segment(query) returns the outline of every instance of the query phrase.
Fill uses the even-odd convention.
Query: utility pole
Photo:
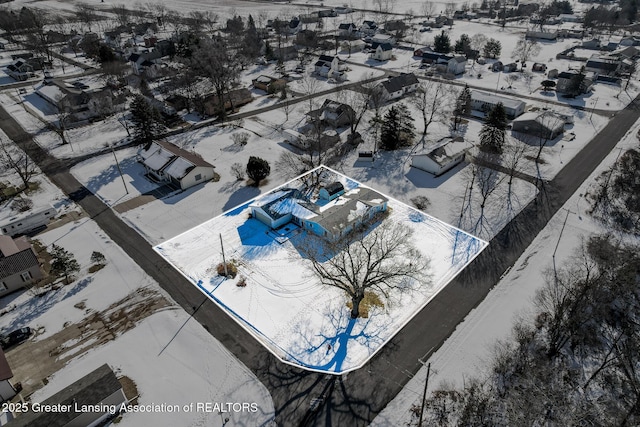
[[[555,282],[557,285],[557,281],[558,277],[557,276],[556,261],[555,259],[557,250],[564,230],[568,219],[569,213],[571,213],[571,211],[567,209],[567,214],[560,232],[557,243],[554,249],[552,256],[554,272]]]
[[[113,153],[116,164],[118,170],[124,186],[127,195],[128,193],[129,195],[128,189],[121,170],[114,148],[111,145],[112,153]]]
[[[223,242],[221,233],[220,232],[219,236],[221,244],[222,253],[224,269],[225,274],[225,278],[228,278],[228,273],[226,260],[224,250]]]
[[[427,373],[424,388],[421,405],[420,415],[419,420],[418,427],[422,427],[423,415],[425,403],[428,384],[430,373],[430,363],[428,363],[427,368]]]

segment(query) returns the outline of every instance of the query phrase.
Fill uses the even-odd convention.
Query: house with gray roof
[[[393,49],[391,44],[387,43],[381,43],[383,44],[378,44],[374,51],[370,55],[371,58],[380,61],[385,61],[391,59],[393,55]]]
[[[398,76],[392,77],[387,80],[380,83],[378,87],[380,88],[382,95],[384,101],[394,100],[399,98],[410,92],[414,92],[418,89],[419,82],[416,76],[412,73],[403,73]]]
[[[44,277],[43,273],[38,259],[35,252],[25,236],[14,239],[10,236],[0,235],[0,295],[4,295],[31,285]]]
[[[461,137],[445,137],[438,141],[435,145],[431,147],[427,153],[421,153],[413,155],[411,166],[424,171],[431,173],[436,176],[440,176],[465,160],[466,153],[471,149],[471,144],[467,142]]]
[[[313,200],[306,194],[297,189],[281,189],[261,197],[250,204],[252,218],[256,219],[275,230],[288,224],[292,223],[319,236],[332,240],[339,239],[361,224],[365,223],[378,213],[386,211],[388,199],[384,196],[369,188],[359,187],[345,191],[342,183],[331,182],[321,188],[317,199]]]
[[[36,411],[32,409],[21,414],[7,424],[8,427],[55,427],[78,426],[91,426],[102,425],[119,413],[121,408],[127,401],[122,386],[112,370],[108,365],[104,364],[39,404],[42,409],[47,406],[67,409],[58,411]]]
[[[513,119],[523,114],[526,108],[526,103],[523,101],[491,93],[473,90],[471,92],[471,108],[476,111],[484,113],[488,112],[497,105],[501,103],[505,109],[505,113],[508,118]]]
[[[200,156],[180,148],[164,140],[155,141],[141,149],[138,153],[137,159],[145,168],[148,174],[153,178],[158,181],[164,182],[183,190],[199,184],[204,183],[214,178],[215,174],[214,170],[214,166],[204,160]]]

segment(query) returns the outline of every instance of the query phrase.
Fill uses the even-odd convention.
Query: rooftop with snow
[[[487,246],[486,242],[359,183],[331,169],[321,166],[265,194],[154,247],[154,249],[281,360],[308,370],[339,374],[358,369],[378,351],[469,263]],[[409,289],[391,290],[382,307],[370,307],[367,318],[351,319],[347,293],[336,288],[323,286],[313,273],[301,247],[314,235],[329,242],[342,237],[357,226],[378,227],[381,221],[400,223],[412,228],[411,242],[430,262],[428,283],[419,283]],[[231,280],[218,275],[217,267],[222,261],[222,243],[226,260],[237,267],[238,275]],[[384,213],[380,221],[368,221],[380,212]],[[243,279],[247,286],[238,286]]]

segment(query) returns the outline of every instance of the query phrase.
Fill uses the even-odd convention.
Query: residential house
[[[422,47],[414,50],[414,57],[422,57],[424,53],[432,53],[433,51],[431,47],[425,46],[427,47]]]
[[[625,59],[633,60],[637,59],[640,55],[640,50],[638,47],[634,46],[629,46],[616,51],[615,52],[611,54],[614,55],[620,58]]]
[[[300,13],[299,18],[302,23],[315,23],[319,22],[320,18],[317,13],[310,13],[308,14],[301,14]]]
[[[338,28],[339,34],[341,37],[348,38],[355,36],[355,32],[357,31],[357,27],[352,23],[341,23]]]
[[[319,41],[317,32],[309,29],[305,29],[298,32],[296,36],[296,43],[300,45],[310,47],[316,47]]]
[[[121,384],[110,367],[104,364],[49,398],[40,403],[43,408],[47,407],[93,408],[89,411],[76,411],[75,409],[67,411],[35,411],[31,410],[22,413],[7,425],[14,427],[91,426],[103,425],[114,416],[110,408],[118,408],[128,403]]]
[[[438,141],[435,146],[431,148],[429,152],[424,154],[417,154],[412,156],[412,162],[411,166],[424,171],[431,173],[436,176],[440,176],[457,165],[463,162],[467,153],[471,149],[471,145],[461,137],[446,137]]]
[[[509,63],[503,65],[502,72],[508,73],[517,71],[518,70],[518,66],[517,63]]]
[[[336,131],[332,129],[328,129],[321,131],[309,123],[299,129],[302,132],[296,138],[294,134],[287,132],[285,138],[288,143],[303,150],[315,149],[315,147],[324,147],[328,148],[333,147],[340,142],[340,137]]]
[[[10,379],[13,378],[13,373],[7,360],[4,352],[0,347],[0,402],[4,403],[10,401],[18,392],[15,387],[11,384]]]
[[[373,21],[369,20],[365,20],[360,27],[359,30],[361,33],[367,36],[372,36],[376,33],[378,28],[376,23]]]
[[[572,83],[577,77],[576,76],[580,73],[575,70],[570,70],[568,71],[560,72],[557,77],[556,92],[559,93],[567,93],[570,91]],[[580,93],[586,93],[590,91],[593,85],[594,81],[594,77],[591,75],[586,75],[581,85]]]
[[[619,43],[620,46],[640,46],[640,39],[635,36],[628,36],[622,38]]]
[[[343,52],[354,53],[363,51],[366,45],[366,43],[359,39],[355,39],[357,40],[346,40],[341,43],[341,48]]]
[[[23,288],[32,285],[44,277],[36,254],[26,237],[13,238],[5,235],[0,235],[0,295],[7,294]]]
[[[449,62],[453,57],[443,53],[433,52],[423,52],[422,56],[421,65],[422,69],[428,65],[444,65],[445,72]]]
[[[496,71],[499,72],[503,71],[504,67],[504,64],[500,61],[495,61],[491,66],[491,71],[496,72]]]
[[[466,70],[466,63],[467,61],[465,56],[455,56],[448,61],[447,66],[447,73],[457,75],[463,74]]]
[[[308,114],[312,120],[319,120],[323,123],[335,128],[337,128],[350,125],[353,121],[355,117],[355,112],[350,105],[327,99],[325,99],[323,104],[319,109],[311,111]]]
[[[391,44],[387,43],[378,44],[374,51],[370,53],[370,58],[380,61],[386,61],[391,59],[393,55],[393,49]]]
[[[403,73],[398,76],[390,78],[380,83],[378,86],[382,92],[382,100],[387,101],[397,99],[408,93],[414,92],[418,89],[419,82],[416,76],[412,73]]]
[[[375,34],[371,39],[372,47],[375,48],[378,44],[382,44],[387,43],[391,44],[392,46],[396,44],[396,40],[393,36],[386,34]]]
[[[225,110],[236,109],[251,102],[253,99],[251,92],[246,88],[237,89],[228,91],[224,96],[224,106]],[[208,116],[212,116],[220,114],[221,104],[217,94],[213,93],[204,96],[200,101],[196,103],[196,110],[202,114]]]
[[[154,50],[159,53],[162,58],[169,56],[173,56],[175,53],[175,44],[172,40],[164,39],[163,40],[159,40],[155,43]]]
[[[336,56],[320,55],[319,59],[314,65],[315,69],[315,73],[323,77],[340,79],[344,79],[345,77],[344,73],[347,69],[347,64]]]
[[[559,14],[558,17],[563,23],[579,23],[583,22],[583,18],[581,16],[574,14]]]
[[[530,135],[548,140],[552,140],[561,135],[564,131],[565,120],[564,120],[559,116],[550,111],[544,111],[542,112],[528,112],[513,120],[512,125],[512,131],[523,134]]]
[[[59,79],[51,79],[49,84],[41,86],[36,90],[36,94],[51,104],[53,107],[58,108],[63,105],[72,115],[69,119],[69,122],[85,120],[96,117],[104,117],[124,109],[126,102],[126,97],[117,95],[113,90],[108,87],[102,86],[96,86],[92,87],[79,80],[72,82]]]
[[[585,71],[592,72],[599,75],[612,76],[618,75],[624,66],[621,60],[613,56],[594,54],[587,61],[585,65]]]
[[[400,32],[404,31],[408,29],[408,26],[404,20],[390,20],[384,23],[384,31],[387,32]]]
[[[138,152],[137,159],[145,168],[147,174],[159,181],[165,182],[183,190],[199,184],[204,183],[214,178],[215,174],[213,165],[203,160],[200,156],[180,148],[164,140],[158,140],[144,147]]]
[[[162,56],[160,52],[154,49],[146,51],[132,53],[127,59],[131,64],[133,72],[138,75],[142,74],[144,71],[155,75],[158,71]]]
[[[28,59],[18,58],[13,60],[9,65],[7,65],[5,70],[6,74],[18,81],[24,81],[30,78],[36,77],[35,71],[38,69],[37,65],[32,61]]]
[[[527,31],[525,35],[526,39],[541,40],[551,40],[555,41],[556,40],[558,36],[558,32],[556,31]]]
[[[335,17],[337,16],[337,12],[333,9],[323,9],[325,10],[320,10],[318,11],[318,15],[320,18],[329,17]]]
[[[286,61],[296,59],[298,55],[298,50],[295,45],[291,44],[292,45],[283,45],[279,47],[273,47],[273,57],[282,61]]]
[[[471,107],[473,110],[485,113],[492,109],[497,105],[501,103],[505,109],[505,113],[508,118],[513,119],[524,113],[526,106],[526,102],[499,95],[475,90],[471,90]]]
[[[268,93],[274,93],[279,91],[283,89],[286,85],[286,81],[283,79],[265,75],[261,75],[252,81],[253,87],[264,91]]]
[[[355,228],[373,218],[376,214],[387,210],[388,199],[383,195],[365,187],[359,187],[345,192],[344,186],[340,183],[327,183],[320,191],[321,197],[314,202],[297,189],[282,189],[269,193],[250,204],[252,217],[263,223],[272,229],[277,229],[291,222],[308,231],[331,240],[335,240],[346,235]]]
[[[599,39],[595,38],[594,38],[590,40],[583,41],[581,45],[583,49],[598,50],[599,50],[601,46],[601,43]]]

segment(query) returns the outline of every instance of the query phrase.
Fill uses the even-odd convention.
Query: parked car
[[[0,337],[0,345],[2,349],[6,349],[23,342],[29,338],[32,332],[32,330],[28,327],[23,327]]]

